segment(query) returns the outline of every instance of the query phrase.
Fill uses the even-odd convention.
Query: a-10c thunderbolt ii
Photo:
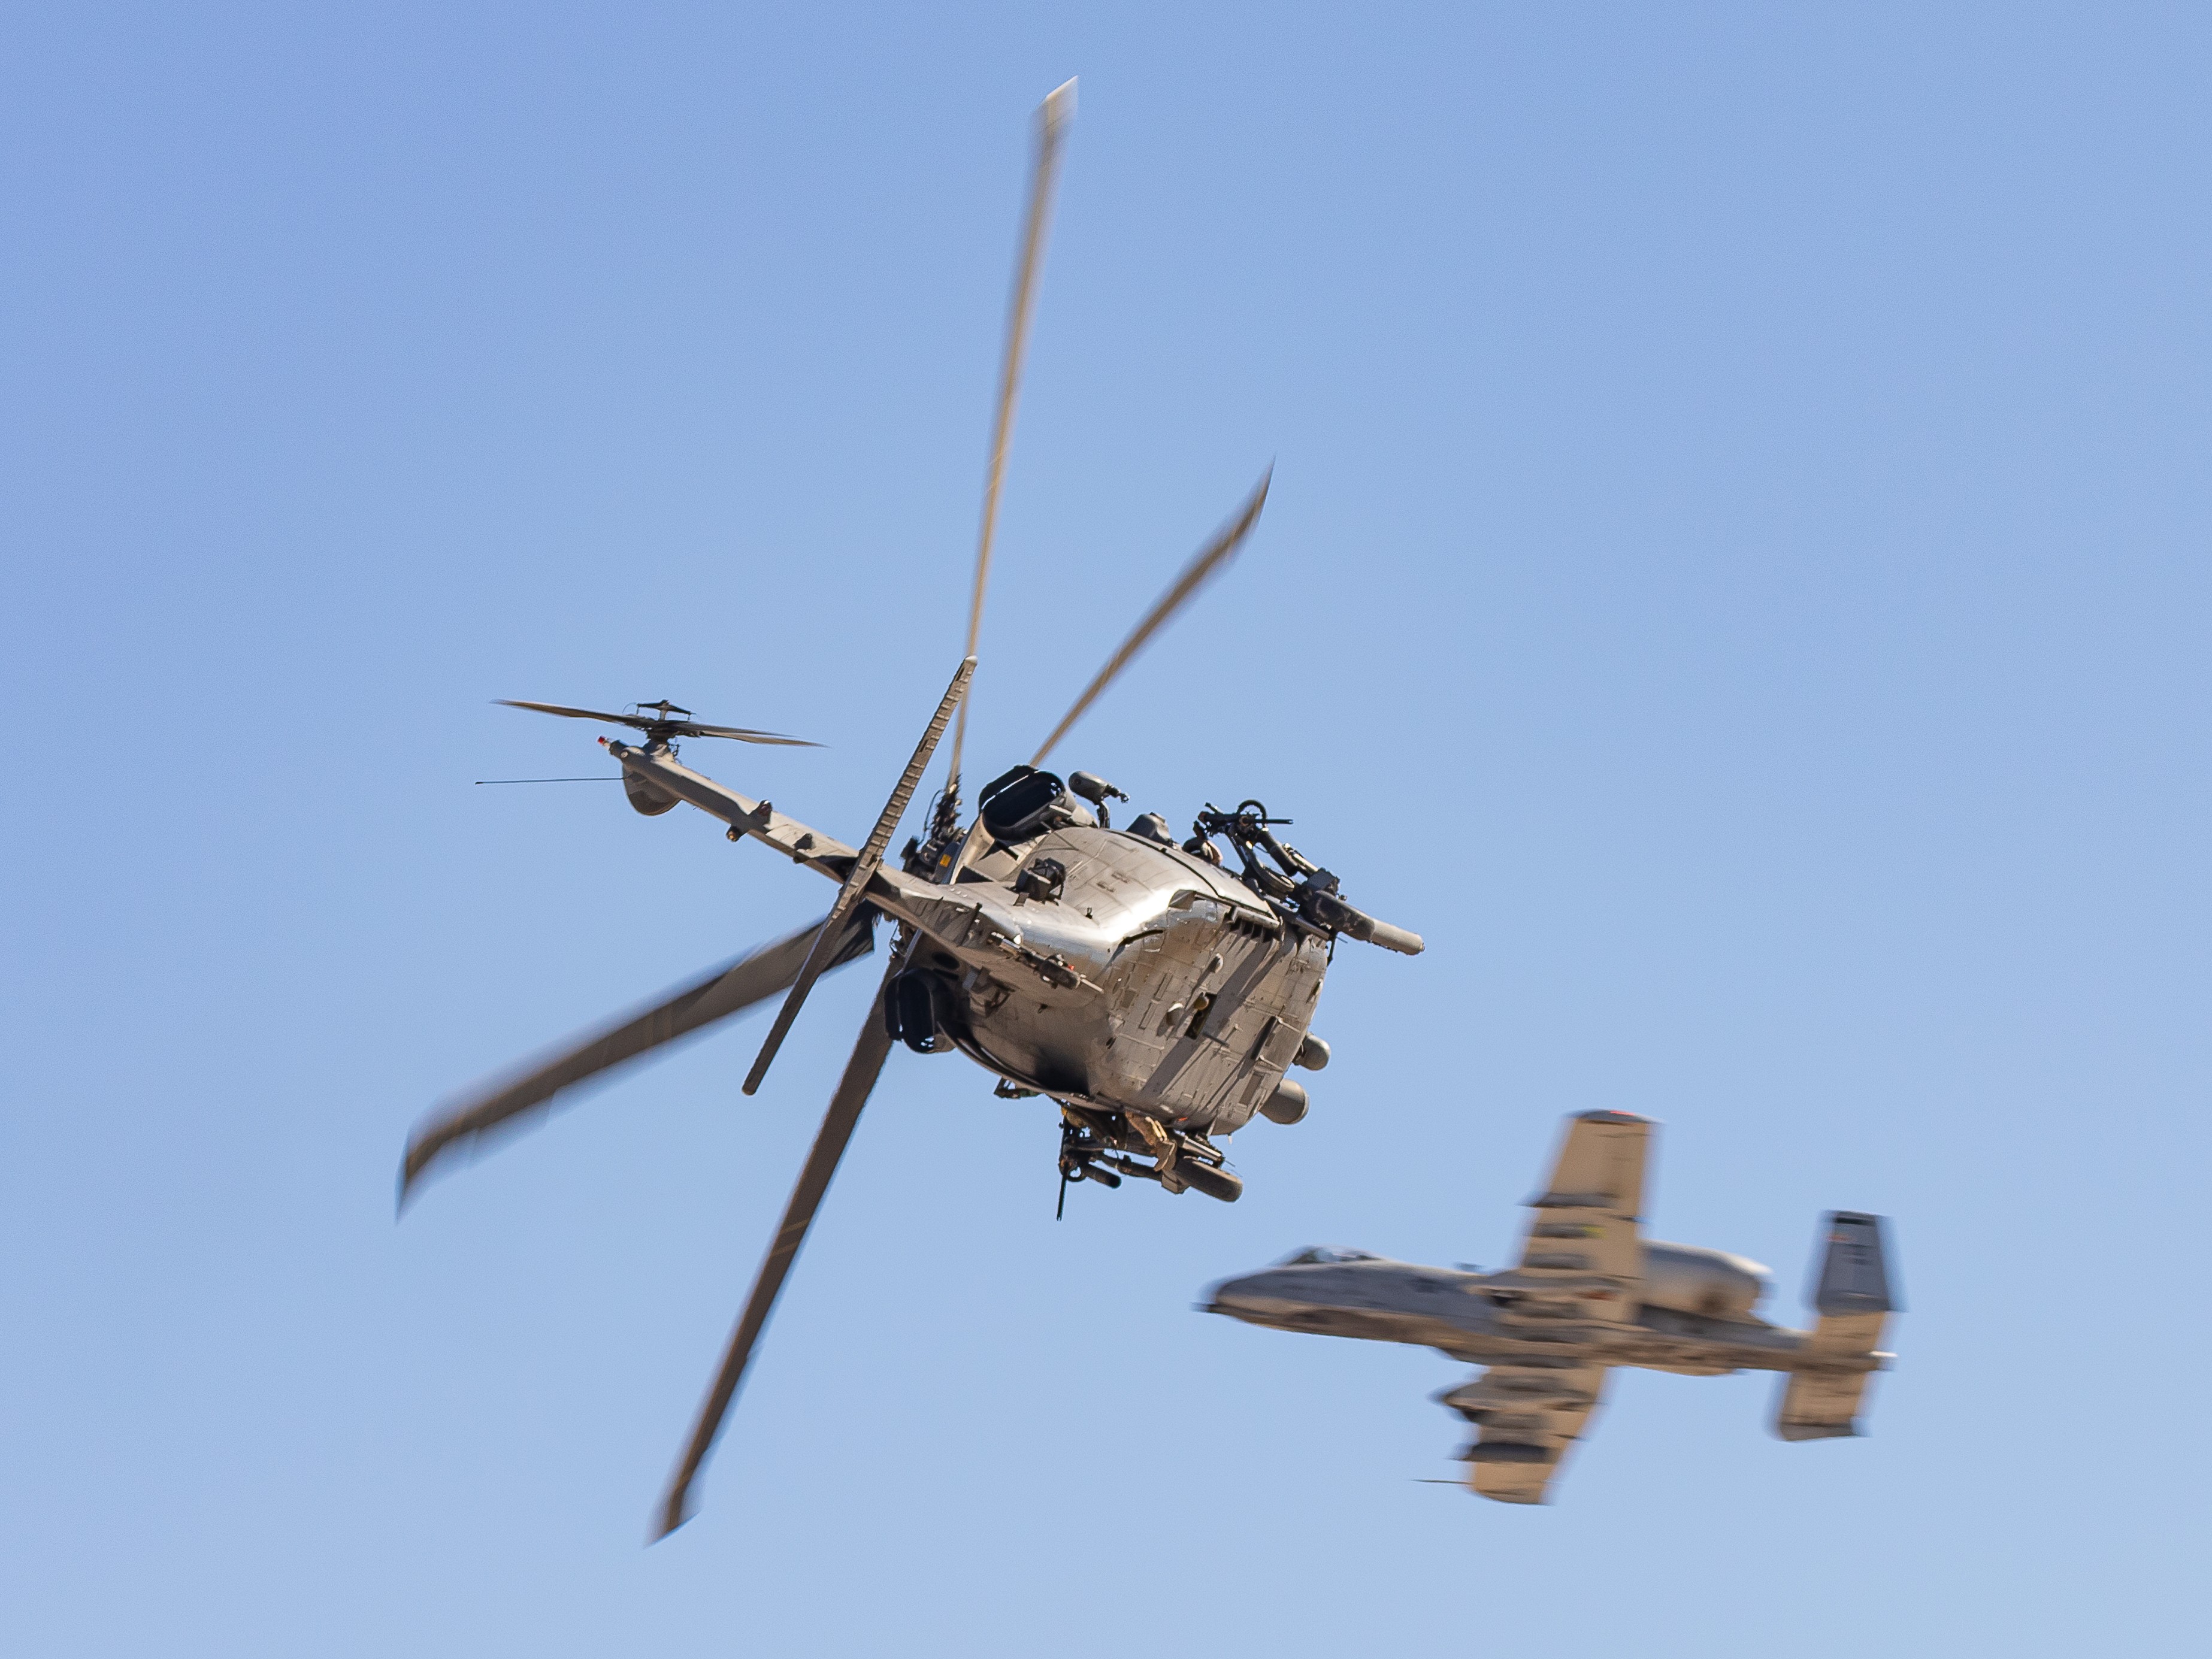
[[[1541,1503],[1567,1447],[1583,1434],[1612,1367],[1631,1365],[1701,1376],[1762,1369],[1784,1373],[1773,1427],[1790,1441],[1854,1435],[1867,1378],[1894,1357],[1878,1351],[1887,1317],[1899,1308],[1888,1282],[1880,1217],[1837,1211],[1825,1219],[1826,1250],[1812,1295],[1818,1322],[1809,1332],[1776,1328],[1753,1313],[1766,1287],[1767,1270],[1736,1255],[1643,1239],[1638,1231],[1650,1120],[1599,1110],[1571,1118],[1549,1185],[1535,1199],[1518,1265],[1494,1273],[1449,1271],[1386,1260],[1354,1249],[1308,1249],[1267,1270],[1215,1285],[1205,1310],[1278,1328],[1425,1346],[1488,1369],[1468,1382],[1435,1397],[1477,1427],[1477,1439],[1461,1452],[1471,1491],[1509,1503]]]

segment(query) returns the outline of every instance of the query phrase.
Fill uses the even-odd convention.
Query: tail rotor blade
[[[1031,766],[1042,766],[1048,754],[1158,632],[1239,549],[1258,521],[1271,484],[1272,465],[1237,515],[1193,557],[1170,587],[1121,644],[1032,757]]]
[[[1050,94],[1037,110],[1036,159],[1020,256],[1008,320],[1004,360],[992,441],[964,656],[975,656],[992,555],[1003,474],[1011,441],[1030,322],[1065,134],[1074,112],[1076,82],[1073,78]],[[964,705],[959,712],[951,752],[950,776],[956,787],[960,775],[967,713]]]
[[[656,1521],[655,1540],[670,1534],[690,1517],[691,1487],[713,1447],[754,1349],[889,1053],[891,1040],[878,1010],[879,1000],[872,1001],[862,1030],[732,1337],[665,1495]]]
[[[641,723],[633,716],[543,702],[509,699],[494,699],[495,705],[518,708],[568,718],[591,720],[610,724],[637,726]]]
[[[617,714],[524,700],[494,699],[496,705],[518,708],[567,718],[590,720],[674,737],[711,737],[759,744],[813,747],[823,746],[806,740],[755,729],[706,725],[693,720],[672,719],[669,708],[659,705],[641,705],[643,708],[658,710],[657,716],[638,713]],[[689,710],[674,711],[688,714]]]

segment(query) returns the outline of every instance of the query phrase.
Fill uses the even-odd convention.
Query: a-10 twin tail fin
[[[1826,1249],[1811,1300],[1819,1316],[1804,1358],[1811,1367],[1790,1373],[1778,1401],[1774,1426],[1778,1436],[1791,1442],[1857,1434],[1856,1419],[1869,1375],[1889,1358],[1877,1352],[1889,1316],[1900,1309],[1889,1284],[1881,1217],[1839,1211],[1827,1216],[1824,1231]]]

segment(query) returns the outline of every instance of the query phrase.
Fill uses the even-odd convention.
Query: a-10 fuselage
[[[1489,1366],[1555,1365],[1564,1361],[1711,1376],[1741,1370],[1875,1370],[1887,1356],[1814,1351],[1812,1333],[1776,1327],[1741,1308],[1719,1317],[1639,1302],[1628,1321],[1592,1321],[1534,1329],[1510,1312],[1527,1293],[1527,1277],[1515,1270],[1488,1273],[1419,1266],[1349,1251],[1313,1251],[1334,1260],[1292,1261],[1214,1285],[1205,1310],[1274,1328],[1425,1346],[1465,1362]],[[1647,1247],[1647,1261],[1678,1258],[1693,1269],[1707,1265],[1730,1274],[1746,1267],[1721,1254],[1654,1243]]]

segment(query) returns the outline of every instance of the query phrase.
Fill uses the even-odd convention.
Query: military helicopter
[[[1334,877],[1274,834],[1285,824],[1256,799],[1202,811],[1182,842],[1154,812],[1115,829],[1109,804],[1128,797],[1100,776],[1042,769],[1060,741],[1152,639],[1238,550],[1259,520],[1267,478],[1180,573],[1030,759],[984,785],[968,818],[960,787],[964,721],[1033,295],[1074,82],[1043,103],[994,424],[965,653],[877,823],[857,848],[710,779],[679,761],[678,744],[696,738],[796,744],[778,733],[703,724],[666,699],[616,713],[520,700],[510,706],[635,729],[642,741],[602,738],[635,811],[655,817],[685,803],[837,884],[824,919],[690,982],[657,1005],[429,1116],[410,1135],[399,1180],[402,1208],[432,1169],[537,1119],[582,1084],[782,993],[783,1000],[742,1089],[754,1094],[818,978],[872,951],[879,918],[896,929],[880,987],[658,1512],[655,1539],[689,1518],[691,1492],[777,1296],[894,1042],[926,1055],[958,1050],[994,1075],[999,1096],[1047,1099],[1060,1115],[1060,1203],[1073,1183],[1115,1188],[1129,1177],[1233,1202],[1243,1182],[1227,1166],[1227,1139],[1256,1115],[1287,1125],[1305,1116],[1309,1097],[1286,1069],[1323,1067],[1330,1051],[1309,1027],[1336,940],[1343,936],[1418,955],[1423,941],[1351,906]],[[950,725],[950,768],[927,825],[892,860],[890,844]]]

